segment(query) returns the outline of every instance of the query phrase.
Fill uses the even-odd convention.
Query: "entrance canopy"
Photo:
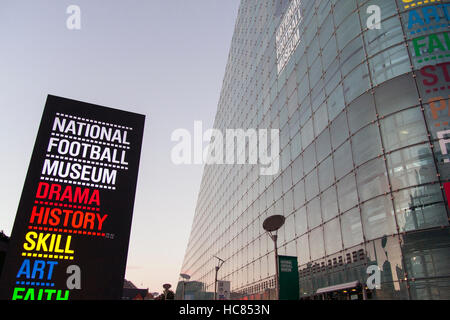
[[[316,294],[320,294],[337,291],[343,290],[351,288],[354,288],[360,285],[360,282],[358,281],[352,281],[354,282],[345,283],[327,287],[321,288],[317,290]]]

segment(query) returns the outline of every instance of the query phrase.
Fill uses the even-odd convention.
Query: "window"
[[[308,233],[297,239],[297,252],[299,261],[299,265],[310,261],[310,253],[309,246]]]
[[[321,198],[321,207],[322,211],[323,221],[327,221],[336,216],[337,216],[338,212],[337,195],[335,186],[332,186],[324,192],[322,193]]]
[[[380,136],[378,127],[374,123],[369,125],[360,131],[352,137],[352,144],[353,158],[356,166],[361,164],[382,154],[382,150]]]
[[[283,193],[287,192],[293,186],[292,182],[291,169],[289,166],[282,174],[282,175]]]
[[[352,134],[363,127],[368,124],[372,121],[376,120],[376,113],[375,108],[374,99],[372,95],[367,93],[357,98],[353,103],[349,105],[347,114],[349,127]]]
[[[358,198],[357,194],[355,176],[354,174],[350,174],[338,182],[337,187],[338,198],[340,211],[344,212],[353,207],[358,203]]]
[[[295,238],[295,224],[294,215],[290,215],[286,218],[285,225],[285,239],[287,243]]]
[[[370,71],[371,73],[374,86],[377,85],[402,74],[407,73],[411,70],[411,65],[409,57],[408,52],[404,44],[403,43],[399,45],[381,52],[369,60]]]
[[[343,22],[338,28],[336,32],[336,35],[339,49],[341,50],[353,39],[361,32],[361,27],[360,25],[358,13],[354,12],[347,18]],[[344,4],[339,4],[340,6]]]
[[[419,107],[406,110],[394,114],[380,121],[383,138],[386,151],[390,151],[410,145],[428,141],[428,138],[422,113]]]
[[[351,13],[356,10],[357,6],[356,1],[354,0],[348,0],[337,3],[334,4],[334,17],[335,23],[337,26],[341,24],[344,19]],[[356,19],[358,18],[354,18],[352,19]]]
[[[337,218],[332,220],[325,224],[324,225],[325,250],[327,255],[335,253],[341,250],[342,250],[341,228],[340,225],[339,218]]]
[[[310,70],[309,74],[310,78],[310,84],[311,88],[315,87],[315,86],[319,80],[322,75],[322,73],[321,58],[320,60],[316,54],[317,59],[315,59],[314,63],[310,66]]]
[[[389,191],[388,185],[387,174],[384,161],[382,158],[378,158],[369,162],[358,168],[356,176],[360,201],[363,202],[369,199],[383,194]]]
[[[334,162],[335,175],[337,179],[339,179],[346,175],[348,173],[353,170],[353,165],[352,154],[350,146],[350,144],[348,141],[342,145],[339,149],[335,151],[333,156]]]
[[[290,214],[293,210],[293,192],[294,191],[290,190],[283,196],[283,208],[284,206],[283,213],[285,215]]]
[[[424,144],[400,150],[387,155],[388,171],[393,191],[394,190],[408,187],[435,181],[437,180],[437,174],[432,154],[430,148],[427,144]]]
[[[392,203],[389,197],[385,196],[382,196],[361,204],[361,210],[362,222],[366,239],[367,240],[372,240],[386,235],[390,235],[395,233],[395,225],[394,214],[393,210]]]
[[[408,231],[429,228],[439,226],[447,226],[448,222],[444,200],[439,185],[426,185],[418,187],[404,190],[394,193],[394,202],[396,210],[397,220],[400,230],[401,231]]]
[[[375,100],[378,113],[382,116],[384,116],[397,111],[402,110],[408,107],[414,106],[419,104],[419,99],[414,80],[411,74],[405,74],[392,81],[387,82],[374,89],[375,93]]]
[[[306,233],[308,229],[307,217],[306,212],[306,206],[301,207],[303,208],[298,209],[295,213],[295,230],[297,237]]]
[[[391,46],[403,41],[403,33],[400,21],[397,16],[393,18],[383,21],[382,22],[383,28],[379,29],[366,30],[364,36],[366,43],[366,48],[368,56],[370,57]],[[396,8],[395,1],[391,1],[387,2],[382,3],[385,7],[387,3],[391,8],[382,9],[382,14],[387,14],[395,12]],[[380,1],[378,1],[377,5],[380,5]]]
[[[292,170],[293,184],[296,184],[299,180],[303,178],[303,158],[301,155],[297,157],[292,164]]]
[[[322,226],[311,231],[309,241],[311,253],[311,260],[315,260],[321,258],[325,255],[324,246],[323,233]]]
[[[307,205],[308,227],[311,229],[316,227],[322,223],[320,205],[320,200],[318,196],[311,201],[307,204]]]
[[[302,142],[303,147],[306,147],[313,141],[314,137],[313,126],[312,119],[308,120],[305,125],[301,130]]]
[[[345,213],[341,216],[341,220],[342,236],[343,240],[344,248],[348,248],[354,246],[363,242],[364,241],[363,236],[362,226],[360,216],[360,212],[359,208],[355,208]]]
[[[329,130],[325,130],[317,139],[316,141],[316,145],[317,161],[320,162],[328,156],[331,152],[331,143]]]
[[[295,186],[293,190],[294,192],[294,208],[297,209],[304,205],[305,201],[304,181],[303,180],[298,183]]]
[[[327,43],[323,49],[322,54],[322,58],[323,66],[324,70],[327,70],[330,65],[337,56],[337,49],[336,40],[333,36]]]
[[[320,191],[322,191],[326,189],[331,185],[333,184],[335,180],[334,175],[334,171],[332,157],[330,156],[320,164],[318,168],[319,182],[319,187]]]
[[[292,159],[296,159],[301,152],[301,136],[299,131],[293,138],[290,144],[291,150],[291,155]]]
[[[340,59],[342,64],[341,69],[342,74],[344,77],[357,66],[363,62],[365,57],[363,46],[363,42],[361,37],[357,37],[348,44],[343,50],[340,55],[341,59]]]
[[[338,85],[329,96],[327,100],[328,112],[330,122],[331,121],[344,109],[345,105],[342,85]]]
[[[316,159],[315,142],[308,147],[306,149],[303,154],[304,164],[304,171],[305,173],[309,173],[316,165]]]
[[[350,73],[347,76],[344,80],[344,94],[346,102],[350,103],[356,98],[363,93],[368,90],[370,85],[369,82],[369,75],[368,70],[366,64],[361,64]]]
[[[325,102],[315,113],[314,116],[314,126],[316,134],[317,135],[325,129],[328,124],[328,121],[327,106]]]
[[[317,174],[317,169],[314,169],[311,173],[306,176],[305,181],[305,185],[307,186],[305,189],[306,197],[306,201],[309,201],[319,193],[318,179]]]
[[[330,130],[331,134],[331,138],[333,149],[335,149],[340,145],[349,137],[349,133],[346,114],[345,112],[344,112],[340,114],[338,118],[335,119],[331,125]]]

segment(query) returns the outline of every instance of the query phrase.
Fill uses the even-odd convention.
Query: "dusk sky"
[[[10,236],[47,94],[50,94],[147,115],[127,265],[126,278],[138,286],[161,292],[163,283],[170,282],[175,288],[187,244],[203,169],[201,165],[173,165],[171,159],[171,150],[177,143],[171,141],[171,133],[181,127],[193,132],[194,120],[203,121],[203,131],[212,127],[218,101],[240,0],[198,0],[182,1],[149,0],[145,1],[55,0],[24,1],[20,0],[2,0],[0,5],[0,103],[2,114],[0,121],[0,133],[2,144],[0,173],[2,177],[0,209],[0,229]],[[81,10],[81,30],[68,30],[66,8],[71,5],[78,5]]]

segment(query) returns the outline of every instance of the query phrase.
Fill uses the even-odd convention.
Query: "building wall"
[[[204,284],[204,291],[214,291],[214,254],[226,260],[219,274],[219,279],[231,281],[232,291],[245,295],[259,294],[274,286],[274,255],[272,242],[261,227],[264,219],[274,214],[283,214],[287,221],[279,233],[279,255],[297,255],[300,269],[300,293],[303,298],[313,295],[318,288],[356,280],[367,281],[367,266],[377,265],[381,271],[381,288],[372,293],[375,299],[429,299],[450,298],[449,214],[445,186],[450,180],[450,166],[446,140],[449,136],[450,92],[450,34],[446,31],[450,21],[446,0],[429,5],[410,0],[364,0],[270,1],[243,0],[239,10],[214,127],[223,130],[227,128],[265,128],[280,129],[280,172],[272,176],[261,176],[257,165],[209,165],[205,167],[194,220],[182,271]],[[367,21],[372,15],[373,4],[381,9],[381,29],[368,29]],[[285,33],[290,37],[287,42],[282,38]],[[286,23],[290,11],[293,18]]]

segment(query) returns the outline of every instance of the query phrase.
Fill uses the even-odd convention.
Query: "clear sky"
[[[0,229],[10,235],[47,94],[56,95],[147,115],[127,265],[126,278],[138,286],[161,292],[163,283],[169,282],[176,285],[188,239],[194,213],[203,167],[199,165],[174,166],[169,153],[176,143],[171,141],[171,133],[178,128],[185,128],[193,132],[194,120],[201,120],[205,130],[213,124],[239,4],[239,0],[46,0],[1,0],[0,5],[0,135],[2,141],[0,175],[2,179],[0,186]],[[81,30],[70,30],[66,28],[67,7],[73,4],[81,8]]]

